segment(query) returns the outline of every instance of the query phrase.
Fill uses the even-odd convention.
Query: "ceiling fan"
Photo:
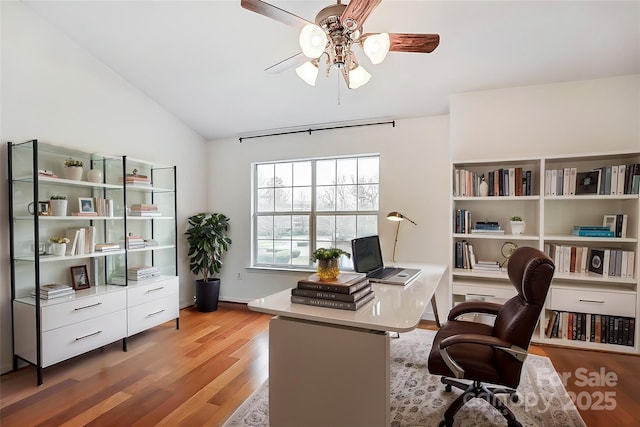
[[[315,19],[315,24],[305,19],[261,0],[241,0],[241,7],[300,29],[299,43],[303,51],[266,69],[267,72],[276,73],[295,66],[297,75],[310,85],[315,86],[320,60],[326,54],[327,76],[333,66],[338,68],[350,89],[355,89],[367,83],[371,76],[359,63],[352,49],[353,45],[359,44],[368,58],[375,64],[382,62],[389,51],[431,53],[439,45],[439,34],[362,33],[364,22],[382,0],[351,0],[348,5],[342,4],[341,0],[320,10]]]

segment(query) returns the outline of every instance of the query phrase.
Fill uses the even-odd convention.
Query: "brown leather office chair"
[[[482,301],[469,301],[458,304],[450,312],[447,321],[436,334],[428,361],[428,369],[432,374],[443,375],[442,381],[448,392],[453,386],[465,390],[447,409],[440,427],[453,426],[454,415],[473,397],[482,398],[501,412],[506,419],[509,427],[521,426],[511,411],[496,397],[496,393],[508,393],[514,403],[518,398],[515,390],[519,384],[522,366],[552,279],[555,267],[551,259],[535,248],[522,247],[515,250],[508,262],[508,276],[518,294],[501,305]],[[496,315],[493,325],[455,319],[466,313],[480,313]],[[488,388],[484,383],[499,385],[506,388]],[[461,382],[451,378],[472,380],[471,384]]]

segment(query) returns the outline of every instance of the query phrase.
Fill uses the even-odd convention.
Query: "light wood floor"
[[[243,305],[221,303],[217,312],[201,314],[192,308],[181,310],[180,331],[176,330],[173,321],[128,339],[128,353],[123,353],[119,342],[44,370],[44,384],[37,388],[34,368],[28,367],[0,376],[0,423],[1,427],[102,425],[117,426],[218,426],[267,378],[268,354],[268,322],[271,316],[252,312]],[[594,410],[586,408],[580,411],[588,426],[640,426],[640,357],[607,353],[534,346],[532,352],[550,357],[559,373],[573,373],[567,382],[567,390],[576,393],[585,405],[589,396],[592,404],[597,398],[597,392],[615,393],[613,399],[616,406],[613,410]],[[583,368],[588,372],[598,372],[602,368],[617,375],[617,386],[588,387],[576,380],[576,369]],[[420,326],[432,330],[434,326],[426,322]]]

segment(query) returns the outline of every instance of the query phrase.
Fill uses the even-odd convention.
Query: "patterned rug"
[[[462,392],[454,388],[452,392],[445,392],[438,376],[429,375],[427,368],[427,359],[435,332],[427,330],[417,329],[411,332],[400,334],[400,338],[391,340],[391,427],[438,426],[447,407]],[[525,362],[518,392],[519,398],[518,402],[511,402],[506,395],[498,395],[514,413],[523,426],[543,426],[582,427],[586,426],[563,386],[560,378],[548,358],[529,354]],[[268,379],[236,411],[225,423],[224,427],[250,426],[255,427],[269,427],[268,406]],[[455,416],[454,427],[483,427],[506,426],[506,422],[502,416],[482,399],[472,399]]]

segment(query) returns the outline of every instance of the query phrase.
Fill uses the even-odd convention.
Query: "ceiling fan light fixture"
[[[390,47],[390,38],[388,33],[382,33],[369,36],[365,39],[362,46],[365,53],[370,60],[374,64],[379,64],[385,59],[386,55],[389,51]]]
[[[357,67],[349,72],[349,89],[356,89],[363,85],[367,83],[371,77],[371,74],[366,71],[362,66],[358,65]]]
[[[297,75],[308,84],[312,86],[316,86],[315,85],[318,73],[318,69],[317,65],[313,64],[311,60],[303,64],[295,69]]]
[[[326,48],[327,40],[326,34],[322,28],[314,24],[307,24],[302,29],[299,36],[299,44],[304,55],[313,59],[320,57]]]

